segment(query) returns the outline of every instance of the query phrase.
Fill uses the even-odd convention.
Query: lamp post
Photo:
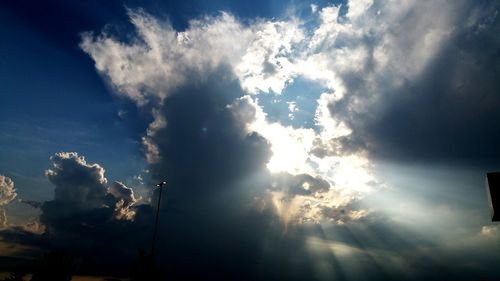
[[[159,188],[159,194],[157,206],[155,221],[154,228],[152,243],[151,250],[151,257],[154,258],[155,248],[156,241],[157,235],[157,230],[159,218],[160,204],[161,203],[162,191],[163,187],[166,186],[167,182],[165,181],[163,181],[155,185]]]
[[[492,172],[486,174],[486,189],[488,197],[488,201],[490,209],[492,221],[500,221],[500,172]]]

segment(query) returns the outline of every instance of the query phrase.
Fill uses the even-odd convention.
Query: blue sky
[[[410,1],[352,0],[343,2],[261,1],[169,1],[7,2],[1,4],[0,91],[0,246],[5,256],[33,258],[46,251],[61,250],[83,259],[81,274],[128,275],[121,268],[133,260],[138,248],[148,248],[157,193],[152,188],[153,183],[168,178],[168,190],[162,203],[158,263],[165,266],[163,274],[172,279],[211,277],[222,279],[273,280],[435,280],[448,276],[465,280],[499,278],[500,272],[493,267],[498,260],[500,229],[490,219],[484,185],[485,173],[500,169],[499,82],[499,5],[494,1]]]

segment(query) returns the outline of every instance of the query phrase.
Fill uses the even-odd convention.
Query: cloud
[[[136,254],[137,249],[146,248],[152,231],[152,219],[153,209],[148,205],[136,205],[137,200],[132,189],[117,181],[113,182],[108,186],[108,180],[105,175],[105,170],[101,165],[88,163],[84,157],[75,152],[60,152],[51,157],[52,167],[45,172],[47,178],[55,185],[54,196],[53,200],[46,201],[41,206],[40,225],[34,224],[27,229],[13,229],[21,239],[38,239],[42,249],[65,251],[85,260],[85,270],[93,272],[117,273],[126,263],[131,261]],[[50,239],[50,244],[43,243],[44,239]],[[26,230],[33,234],[25,235]],[[7,232],[4,236],[12,237]],[[96,256],[95,251],[101,253]]]
[[[7,217],[4,209],[0,209],[0,229],[2,228],[6,228],[8,224]]]
[[[81,48],[95,59],[97,69],[109,77],[110,81],[116,88],[118,93],[127,96],[141,105],[153,101],[155,97],[160,100],[165,98],[177,86],[186,82],[189,72],[193,72],[202,77],[214,67],[225,61],[238,59],[252,36],[251,30],[246,29],[231,15],[224,13],[215,18],[208,17],[190,21],[190,28],[183,32],[177,32],[169,25],[158,20],[141,10],[128,10],[130,19],[142,41],[132,45],[123,44],[104,33],[95,39],[90,33],[84,33],[82,37]],[[240,38],[235,41],[228,41],[232,38]]]
[[[496,226],[491,225],[487,226],[483,226],[481,229],[480,234],[487,237],[494,237],[498,236],[499,232],[498,227]]]
[[[316,113],[318,132],[311,128],[293,128],[277,122],[270,122],[257,97],[265,91],[280,95],[286,85],[299,75],[319,80],[330,86],[339,84],[340,78],[323,76],[334,70],[324,71],[320,76],[312,72],[316,67],[303,67],[310,63],[316,64],[315,50],[327,53],[327,35],[335,25],[350,36],[354,36],[348,26],[337,24],[338,7],[327,7],[320,11],[321,24],[312,34],[304,29],[300,20],[292,17],[285,21],[259,20],[243,24],[227,13],[221,13],[217,16],[192,20],[186,30],[179,32],[167,24],[140,10],[128,10],[130,19],[136,30],[137,40],[126,44],[104,32],[97,36],[90,33],[83,34],[80,47],[94,59],[96,68],[106,76],[119,94],[128,97],[140,107],[150,111],[154,121],[150,123],[142,140],[144,146],[146,159],[151,166],[152,176],[161,181],[164,177],[193,178],[192,174],[199,174],[198,181],[205,180],[204,184],[183,184],[190,186],[211,186],[214,179],[228,181],[244,176],[237,165],[252,163],[254,170],[262,169],[263,163],[272,173],[287,172],[291,178],[298,175],[308,176],[312,179],[322,178],[329,190],[323,190],[322,200],[300,193],[302,208],[308,208],[307,202],[314,202],[314,213],[324,214],[319,210],[350,201],[371,189],[376,180],[369,169],[369,160],[354,147],[357,143],[345,137],[352,133],[343,120],[332,118],[328,106],[332,95],[324,93]],[[201,164],[211,158],[220,160],[203,168],[189,167],[191,159]],[[245,154],[248,146],[244,142],[254,142],[256,155]],[[228,144],[221,153],[214,140],[225,136],[217,142]],[[336,147],[338,153],[328,153],[323,144]],[[365,51],[361,48],[353,54],[363,60]],[[357,64],[347,59],[344,64],[346,68]],[[314,222],[329,219],[316,214]],[[282,186],[280,191],[298,197]],[[194,145],[199,138],[205,139],[198,145]],[[217,114],[210,106],[219,107]],[[227,166],[219,161],[227,161],[232,164]],[[305,44],[309,39],[317,43]],[[168,132],[176,131],[177,137]],[[207,151],[201,147],[213,147]],[[296,221],[308,221],[304,218]]]
[[[160,235],[158,256],[172,279],[202,278],[291,280],[318,279],[438,279],[453,272],[443,261],[459,264],[463,280],[484,269],[475,259],[467,260],[470,251],[478,261],[494,266],[493,255],[483,255],[473,247],[478,243],[435,238],[429,229],[440,229],[441,225],[410,231],[404,222],[411,216],[389,217],[363,201],[382,185],[372,171],[374,157],[396,161],[420,159],[431,163],[445,160],[465,163],[498,159],[498,81],[498,16],[498,4],[486,1],[478,5],[471,1],[350,1],[344,6],[311,6],[313,19],[309,21],[294,17],[243,21],[225,12],[192,20],[183,32],[141,10],[127,11],[136,32],[125,39],[104,32],[98,35],[84,32],[80,46],[95,62],[95,67],[122,97],[130,99],[149,116],[142,141],[152,180],[169,180],[160,214]],[[89,261],[94,271],[120,267],[140,249],[149,246],[154,211],[150,205],[137,205],[133,190],[118,182],[108,183],[103,166],[89,163],[75,152],[63,152],[52,156],[53,166],[45,174],[55,187],[55,197],[41,206],[43,230],[10,229],[1,233],[4,238],[21,240],[44,249],[67,249]],[[265,106],[266,97],[302,110],[300,99],[290,100],[287,94],[302,78],[322,87],[317,93],[306,91],[305,96],[313,95],[312,126],[294,126],[269,118],[273,110]],[[474,230],[482,250],[490,249],[497,230],[487,226]],[[422,210],[415,208],[421,223],[443,213],[443,209]],[[455,226],[442,229],[463,239],[466,231],[447,231]],[[42,244],[41,231],[51,242]],[[489,138],[477,138],[486,132]]]
[[[275,21],[257,20],[247,25],[240,23],[230,14],[222,13],[218,16],[192,20],[185,31],[177,32],[167,23],[159,21],[143,11],[129,10],[129,16],[136,30],[138,40],[125,44],[105,33],[98,36],[84,33],[80,47],[94,59],[97,69],[107,76],[119,94],[127,96],[139,106],[150,111],[154,121],[150,123],[143,139],[146,159],[153,167],[167,161],[164,157],[172,158],[181,151],[185,153],[176,165],[190,159],[198,159],[205,156],[195,152],[200,149],[195,144],[193,152],[184,151],[185,142],[199,142],[204,145],[209,145],[210,138],[220,134],[223,127],[230,126],[223,130],[236,131],[230,128],[237,121],[246,129],[239,133],[250,139],[264,137],[270,144],[272,155],[267,161],[266,166],[271,172],[287,172],[293,174],[309,174],[312,178],[323,177],[332,187],[336,180],[331,176],[348,170],[362,175],[353,183],[346,182],[347,176],[336,188],[345,189],[344,193],[330,192],[328,196],[342,196],[346,200],[353,197],[353,192],[368,191],[367,183],[375,181],[365,165],[366,161],[361,154],[345,160],[341,156],[320,158],[310,155],[316,146],[328,137],[350,134],[341,121],[331,121],[326,103],[317,113],[318,123],[324,130],[319,134],[308,128],[295,128],[269,122],[258,100],[252,96],[264,92],[281,93],[294,76],[304,75],[299,62],[306,53],[302,45],[307,33],[301,26],[300,20],[291,17],[288,21]],[[198,107],[198,100],[206,100],[205,103],[227,108],[227,114],[237,115],[238,120],[216,125],[210,124],[210,110]],[[171,152],[172,141],[165,141],[172,136],[164,134],[174,129],[168,128],[180,118],[184,122],[182,130],[178,134],[185,137]],[[177,106],[192,114],[208,114],[204,121],[195,121],[195,117],[170,109],[175,102],[188,97],[169,97],[178,95],[189,96],[193,100]],[[227,147],[229,155],[224,157],[214,154],[213,158],[227,159],[231,154],[240,155],[237,147],[232,148],[232,140]],[[252,161],[253,157],[239,155],[239,162]],[[239,176],[226,172],[223,177],[235,177]],[[324,9],[322,18],[331,17]],[[187,94],[204,90],[204,94]],[[199,140],[198,133],[208,139]],[[174,166],[162,170],[176,170]],[[197,130],[190,135],[186,133],[191,130]],[[169,143],[169,147],[163,147],[164,143]],[[210,177],[215,177],[219,173],[213,173]],[[213,83],[213,79],[223,82]],[[344,168],[338,169],[340,162]],[[156,175],[160,181],[162,176]]]
[[[115,197],[118,201],[115,206],[115,213],[116,211],[115,217],[119,219],[126,219],[131,220],[135,217],[135,212],[132,207],[134,206],[137,201],[131,188],[126,187],[123,183],[115,181],[108,187],[108,192]]]
[[[170,274],[188,277],[210,276],[224,278],[256,277],[255,262],[261,259],[269,263],[264,266],[269,271],[271,267],[286,268],[290,263],[283,255],[300,257],[303,253],[303,241],[296,228],[288,225],[290,218],[288,210],[297,209],[295,222],[307,222],[301,217],[309,213],[319,211],[311,221],[320,222],[324,219],[322,209],[349,201],[366,186],[365,181],[372,178],[367,172],[358,174],[359,190],[349,190],[351,185],[342,180],[335,181],[329,176],[339,172],[364,170],[365,160],[332,158],[318,160],[309,155],[314,139],[320,137],[311,129],[296,129],[267,121],[262,108],[254,96],[269,90],[279,95],[296,70],[292,65],[293,57],[297,55],[294,46],[304,38],[298,22],[258,21],[245,26],[226,13],[193,21],[184,32],[176,32],[167,23],[161,22],[142,12],[130,11],[131,19],[137,30],[138,40],[126,44],[104,33],[96,37],[87,33],[83,36],[81,47],[96,61],[96,68],[105,75],[121,95],[127,96],[141,108],[149,111],[154,121],[149,124],[143,140],[151,178],[157,181],[168,179],[164,204],[161,211],[159,254]],[[286,253],[271,245],[274,238],[292,244],[294,250]],[[310,270],[310,263],[305,261],[297,267],[298,277]],[[282,271],[274,274],[277,278],[291,278],[291,273]],[[198,274],[188,270],[194,266],[200,269]],[[305,207],[313,204],[314,208],[306,213]],[[176,68],[176,72],[173,76],[166,72]],[[127,66],[123,71],[118,71],[120,64]],[[278,199],[277,194],[284,194],[285,200]],[[223,43],[222,50],[214,48]]]
[[[62,201],[74,204],[78,208],[89,209],[102,206],[107,192],[106,184],[107,180],[104,175],[105,170],[99,164],[87,164],[85,158],[74,152],[60,152],[51,157],[53,165],[51,169],[46,170],[45,174],[50,181],[55,185],[54,200]]]
[[[56,187],[54,193],[54,200],[57,201],[72,204],[72,209],[76,211],[87,210],[115,205],[115,217],[119,219],[125,219],[132,220],[135,214],[133,207],[137,201],[131,188],[126,187],[123,183],[114,181],[108,188],[104,168],[97,164],[88,164],[83,156],[79,156],[76,152],[60,152],[51,157],[53,164],[53,168],[46,171],[46,176]],[[33,206],[37,206],[36,202],[28,201],[24,202]]]
[[[37,221],[34,221],[30,222],[21,226],[22,229],[27,232],[30,233],[42,235],[44,234],[46,230],[45,226],[41,224]]]
[[[52,169],[46,170],[45,174],[50,181],[55,185],[54,196],[54,200],[44,203],[41,207],[43,212],[42,217],[46,223],[50,224],[54,219],[68,215],[83,213],[97,209],[105,209],[114,208],[116,219],[122,219],[133,220],[135,214],[133,207],[137,201],[132,190],[120,182],[115,181],[108,188],[104,168],[98,164],[88,164],[83,156],[79,156],[76,152],[59,152],[50,158],[53,164]],[[58,205],[62,204],[67,206],[66,214],[61,214],[60,210],[51,209],[52,204]],[[33,205],[31,201],[26,203]]]
[[[15,199],[17,195],[16,190],[14,186],[14,182],[8,177],[1,175],[0,176],[0,228],[6,228],[8,225],[8,219],[5,211],[1,206],[6,205]]]
[[[500,103],[500,99],[496,93],[500,86],[493,74],[499,71],[492,66],[498,63],[498,58],[492,50],[498,48],[498,43],[487,38],[499,29],[498,21],[485,25],[483,19],[491,18],[498,6],[490,4],[488,9],[480,10],[481,18],[477,18],[478,8],[471,9],[469,14],[464,14],[460,20],[466,19],[470,24],[455,29],[434,60],[423,69],[418,78],[387,91],[394,97],[385,101],[384,109],[378,117],[364,125],[358,124],[358,131],[365,131],[364,139],[372,144],[374,153],[380,157],[407,161],[411,159],[426,162],[444,162],[471,165],[482,165],[495,163],[500,154],[497,144],[500,139],[500,131],[493,121],[500,117],[496,108]],[[486,132],[489,136],[480,138],[474,137]],[[477,31],[478,26],[483,26],[482,31]]]
[[[373,4],[373,0],[352,0],[348,2],[348,11],[346,16],[352,21],[354,21],[359,17],[365,13],[367,9],[369,9]]]
[[[322,142],[318,147],[322,154],[337,154],[339,147],[349,150],[366,150],[371,157],[398,161],[449,162],[472,165],[490,162],[497,158],[499,151],[494,144],[498,139],[498,129],[491,121],[498,119],[498,112],[493,109],[499,101],[496,91],[500,86],[492,76],[496,71],[492,64],[480,62],[497,61],[493,51],[498,48],[498,41],[487,39],[498,30],[498,21],[494,20],[498,5],[491,2],[479,6],[470,1],[459,1],[453,4],[445,3],[405,1],[389,4],[384,1],[375,1],[361,16],[354,19],[348,17],[353,6],[360,4],[350,1],[346,19],[326,8],[322,10],[322,23],[315,33],[311,47],[312,54],[304,60],[304,74],[315,79],[322,79],[330,89],[328,107],[332,118],[352,131],[340,139]],[[472,136],[489,131],[489,137],[477,139]]]
[[[296,20],[290,20],[288,21],[275,21],[259,22],[250,28],[255,34],[240,62],[236,65],[235,70],[241,81],[242,87],[251,93],[257,93],[261,91],[267,92],[271,91],[278,94],[282,92],[286,83],[294,76],[295,68],[293,63],[293,59],[296,55],[296,46],[304,37],[303,31],[300,27],[300,21]]]
[[[10,202],[15,199],[17,195],[16,191],[14,187],[14,182],[8,177],[1,175],[0,176],[0,206],[8,204]]]
[[[137,200],[136,199],[134,195],[134,193],[132,189],[125,186],[123,183],[115,181],[109,186],[108,191],[111,195],[112,194],[115,198],[123,200],[125,205],[127,206],[131,206],[135,204]]]
[[[314,258],[304,261],[304,256],[311,255],[303,238],[312,221],[317,230],[326,223],[343,235],[332,237],[333,229],[318,230],[311,234],[334,240],[344,239],[349,246],[367,254],[361,258],[371,268],[365,271],[385,275],[381,260],[403,271],[416,261],[424,276],[436,277],[429,272],[428,249],[438,250],[431,242],[361,203],[365,197],[383,186],[372,171],[372,160],[377,157],[397,161],[420,158],[430,162],[447,159],[470,161],[475,155],[487,160],[486,149],[496,151],[491,144],[497,139],[494,108],[497,100],[493,93],[497,86],[486,62],[493,58],[497,42],[488,37],[497,28],[494,13],[483,7],[472,9],[472,2],[440,3],[413,1],[348,1],[346,14],[341,6],[316,7],[313,14],[318,24],[312,27],[293,17],[281,20],[256,20],[244,24],[228,13],[192,20],[184,31],[176,31],[170,25],[142,11],[129,11],[130,20],[136,29],[135,39],[127,42],[104,32],[97,36],[87,33],[82,36],[81,48],[92,57],[98,70],[106,77],[119,94],[132,100],[154,120],[148,124],[142,141],[152,180],[170,180],[162,210],[160,256],[173,276],[192,277],[187,271],[194,266],[210,276],[216,276],[228,268],[235,269],[223,277],[236,279],[243,273],[255,278],[254,262],[261,255],[267,264],[262,266],[267,271],[295,267],[288,263],[295,257],[301,261],[297,276],[309,276],[314,270]],[[264,104],[264,94],[285,100],[287,88],[298,78],[310,80],[324,88],[317,95],[313,127],[294,127],[269,119],[270,110]],[[485,146],[471,145],[470,140],[482,130],[481,122],[490,126],[492,134]],[[482,39],[490,51],[479,65],[474,60],[480,56],[474,39]],[[274,246],[276,240],[293,249],[284,253]],[[464,124],[457,121],[463,111],[467,112]],[[283,272],[273,277],[292,277],[293,273]],[[472,99],[476,90],[485,98]],[[478,125],[474,134],[469,134],[472,125]],[[329,252],[328,258],[335,263],[335,255]],[[484,81],[477,89],[474,81]],[[453,72],[448,70],[450,65],[457,66]],[[385,247],[391,254],[381,253]]]

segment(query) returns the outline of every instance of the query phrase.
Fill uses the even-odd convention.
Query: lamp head
[[[163,181],[161,182],[157,184],[156,183],[156,187],[161,187],[167,184],[167,182],[165,181]]]

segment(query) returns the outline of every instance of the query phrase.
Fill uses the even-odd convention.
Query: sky
[[[160,210],[155,260],[166,279],[275,280],[487,280],[500,279],[500,226],[491,220],[485,185],[486,172],[500,171],[500,3],[486,0],[425,1],[405,0],[288,1],[5,1],[0,4],[0,197],[0,261],[9,258],[34,259],[48,252],[65,252],[79,259],[78,275],[127,277],[140,248],[149,253],[159,191],[154,184],[166,180]]]

